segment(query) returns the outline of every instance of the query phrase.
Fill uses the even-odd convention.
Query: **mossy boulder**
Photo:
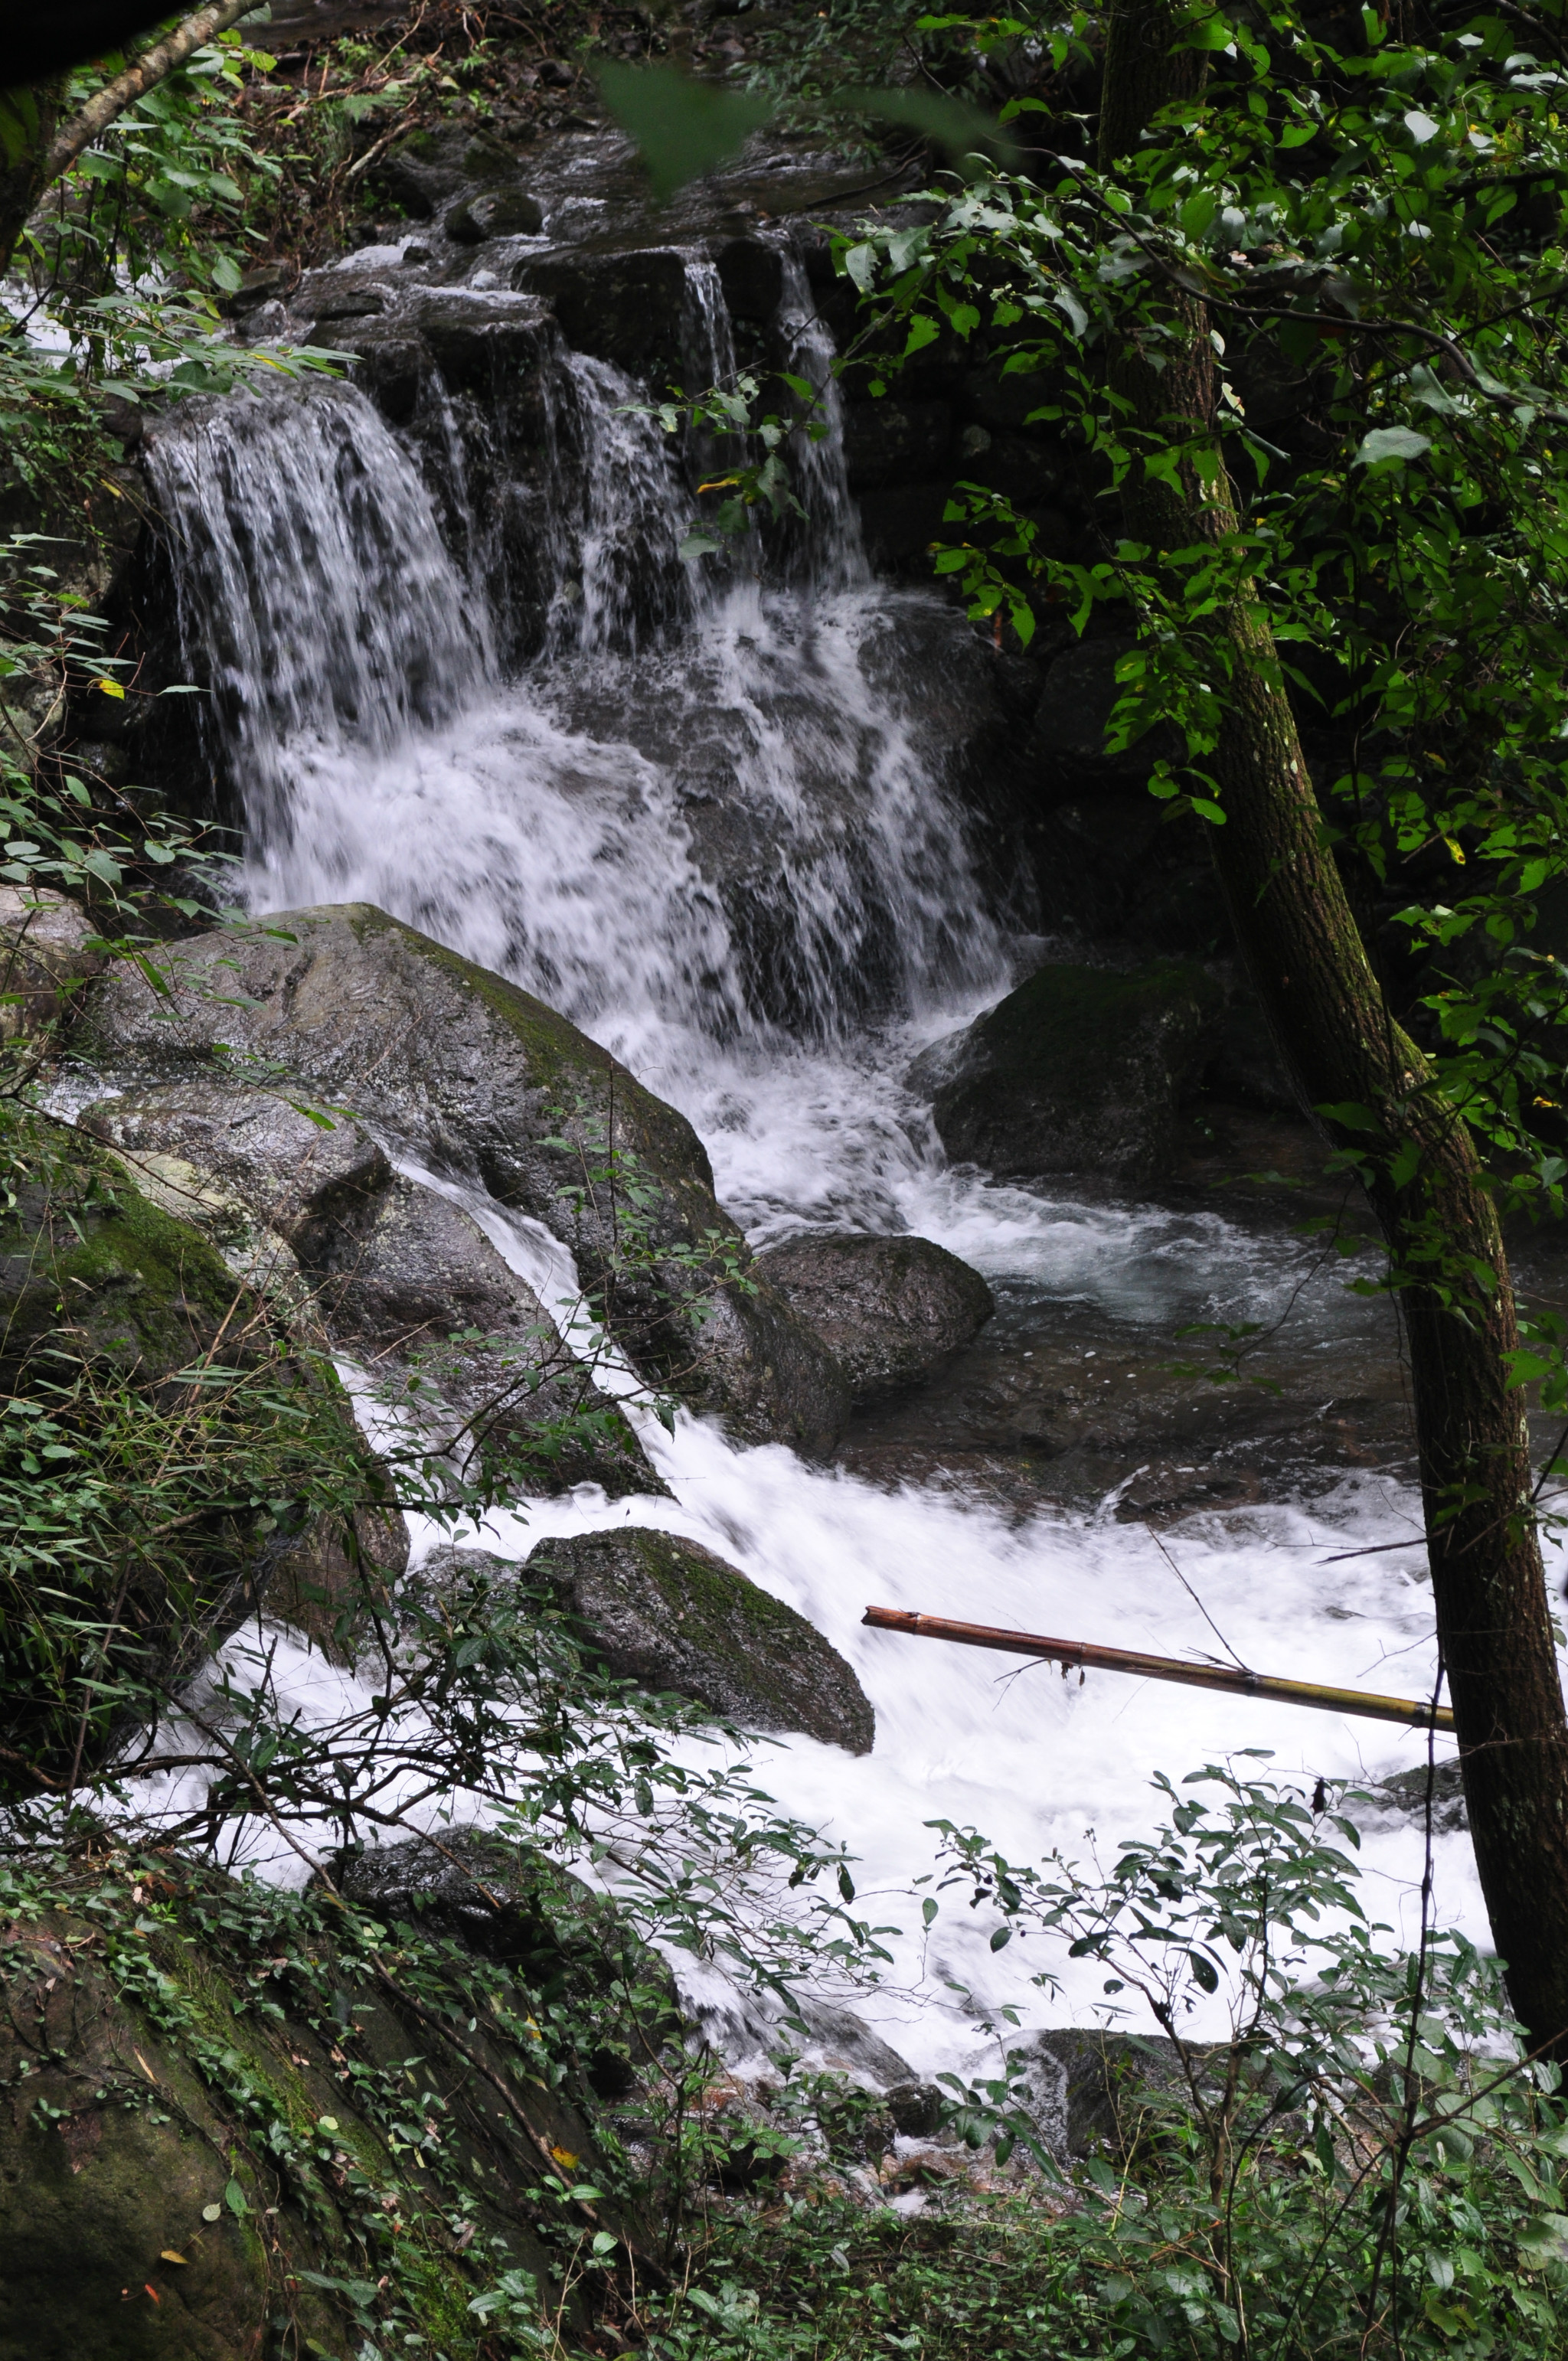
[[[25,1793],[70,1771],[99,1767],[150,1710],[154,1696],[176,1689],[264,1593],[274,1561],[291,1539],[270,1504],[292,1495],[301,1525],[321,1499],[372,1499],[383,1488],[331,1367],[295,1357],[264,1302],[229,1267],[207,1236],[140,1192],[117,1159],[42,1118],[12,1124],[7,1142],[17,1198],[0,1220],[0,1384],[29,1414],[9,1419],[0,1438],[0,1476],[8,1503],[27,1507],[29,1550],[13,1547],[0,1558],[0,1668],[9,1704],[0,1793]],[[90,1632],[97,1654],[91,1708],[83,1722],[79,1655]]]
[[[1096,1174],[1124,1186],[1145,1186],[1155,1177],[1169,1141],[1179,1101],[1200,1077],[1214,1046],[1224,1006],[1223,989],[1199,965],[1173,961],[1128,970],[1047,964],[964,1032],[926,1052],[911,1071],[910,1084],[930,1093],[935,1125],[950,1158],[1009,1177]]]
[[[335,1882],[345,1897],[390,1927],[404,1925],[448,1939],[516,1974],[546,2007],[565,2006],[595,2028],[586,2060],[587,2081],[598,2097],[620,2098],[632,2084],[636,2066],[656,2060],[663,2044],[681,2031],[676,1991],[668,1968],[610,1900],[547,1856],[477,1826],[442,1828],[438,1848],[422,1838],[367,1848],[340,1865]]]
[[[505,2268],[532,2272],[545,2304],[560,2292],[557,2223],[576,2237],[598,2224],[645,2253],[635,2209],[607,2195],[593,2210],[541,2195],[539,2182],[614,2184],[588,2119],[559,2086],[570,2047],[527,1986],[434,1933],[402,1933],[340,1901],[243,1885],[167,1853],[149,1860],[102,1851],[91,1868],[13,1862],[5,1880],[10,1922],[0,1930],[0,2361],[252,2361],[262,2352],[344,2354],[382,2336],[450,2351],[475,2334],[468,2301]],[[574,2332],[589,2325],[581,2299],[567,2303]]]
[[[366,904],[274,915],[258,926],[187,939],[161,955],[173,999],[160,998],[134,962],[118,962],[94,989],[87,1023],[100,1056],[214,1078],[239,1055],[280,1067],[327,1104],[344,1106],[432,1169],[470,1176],[500,1202],[562,1236],[618,1337],[647,1377],[674,1388],[694,1408],[719,1411],[745,1440],[787,1440],[810,1452],[829,1449],[848,1412],[848,1383],[833,1356],[766,1284],[748,1279],[750,1260],[737,1227],[716,1202],[707,1153],[686,1119],[641,1086],[605,1049],[531,994]]]
[[[225,1262],[198,1229],[171,1216],[136,1187],[125,1167],[112,1158],[85,1152],[66,1127],[39,1121],[24,1140],[13,1127],[8,1138],[23,1174],[14,1204],[0,1216],[0,1382],[18,1392],[46,1351],[58,1376],[60,1356],[121,1377],[159,1381],[183,1368],[207,1350],[246,1294]]]
[[[959,1257],[928,1239],[907,1235],[880,1236],[846,1233],[813,1233],[789,1240],[759,1257],[758,1268],[833,1350],[848,1373],[857,1403],[924,1380],[972,1338],[995,1312],[995,1301],[984,1279]]]
[[[685,1696],[743,1727],[762,1731],[800,1731],[858,1755],[872,1751],[875,1714],[851,1668],[807,1620],[704,1546],[655,1530],[620,1527],[612,1531],[544,1541],[525,1563],[528,1577],[551,1583],[608,1669],[645,1687]]]

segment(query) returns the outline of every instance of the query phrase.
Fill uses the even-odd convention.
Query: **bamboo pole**
[[[1329,1687],[1217,1664],[1190,1663],[1111,1647],[1004,1630],[872,1606],[866,1609],[862,1622],[875,1628],[1060,1662],[1064,1677],[1072,1667],[1091,1667],[1354,1716],[1452,1731],[1454,1726],[1452,1709],[1421,1701]]]

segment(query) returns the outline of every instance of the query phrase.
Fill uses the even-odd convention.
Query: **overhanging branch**
[[[181,66],[196,51],[257,7],[257,0],[214,0],[214,4],[190,16],[170,34],[141,53],[130,66],[108,83],[58,132],[45,157],[38,185],[41,191],[58,179],[125,109]]]

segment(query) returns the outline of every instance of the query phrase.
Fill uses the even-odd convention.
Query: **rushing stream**
[[[692,1119],[711,1152],[720,1196],[760,1244],[814,1225],[921,1233],[964,1257],[997,1289],[999,1355],[1057,1318],[1090,1320],[1102,1360],[1182,1319],[1275,1317],[1309,1268],[1305,1246],[1207,1212],[1098,1202],[947,1169],[923,1107],[900,1082],[912,1054],[1005,992],[1020,957],[988,909],[959,810],[929,751],[944,645],[958,652],[962,629],[933,596],[876,584],[864,565],[833,436],[809,453],[807,550],[789,588],[705,577],[674,556],[690,503],[667,437],[621,408],[634,390],[605,365],[562,354],[553,397],[578,466],[564,472],[549,555],[556,583],[545,653],[509,676],[484,596],[444,540],[435,490],[361,393],[338,386],[213,406],[159,437],[153,464],[181,544],[182,625],[210,670],[227,765],[247,796],[246,895],[257,912],[364,898],[524,984],[574,1018]],[[1431,1617],[1413,1494],[1385,1473],[1349,1474],[1327,1491],[1187,1520],[1163,1541],[1100,1506],[1024,1516],[948,1488],[885,1489],[773,1447],[740,1449],[684,1414],[672,1439],[648,1422],[646,1442],[676,1501],[614,1502],[585,1491],[489,1521],[501,1554],[521,1557],[544,1534],[646,1521],[703,1540],[811,1620],[855,1667],[878,1713],[875,1752],[858,1761],[806,1739],[765,1750],[762,1775],[781,1802],[850,1843],[875,1916],[916,1926],[908,1883],[930,1868],[934,1817],[977,1824],[1020,1860],[1149,1825],[1151,1773],[1179,1773],[1238,1747],[1271,1748],[1290,1771],[1376,1776],[1420,1762],[1423,1741],[1397,1729],[1102,1676],[1067,1685],[1048,1669],[862,1630],[868,1601],[1184,1654],[1228,1646],[1256,1669],[1420,1695],[1433,1675]],[[923,2073],[974,2058],[976,2035],[944,1979],[1046,2023],[1088,2013],[1099,1982],[1065,1963],[1059,1999],[1027,1991],[1028,1960],[943,1916],[927,1957],[912,1935],[896,1945],[898,1993],[867,2004],[877,2029]],[[1371,1914],[1413,1931],[1418,1837],[1393,1815],[1367,1830]],[[1307,1350],[1332,1355],[1382,1318],[1325,1278],[1307,1287],[1294,1314]],[[694,816],[717,797],[753,832],[740,893],[706,864]],[[1439,1839],[1439,1912],[1485,1936],[1467,1838]],[[467,1195],[493,1238],[536,1280],[538,1243]],[[692,314],[718,350],[715,287],[696,277]],[[821,356],[798,283],[797,350]]]

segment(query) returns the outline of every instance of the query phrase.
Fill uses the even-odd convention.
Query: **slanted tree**
[[[1082,628],[1102,600],[1132,609],[1138,645],[1120,662],[1113,748],[1170,724],[1185,758],[1153,763],[1153,791],[1203,819],[1240,952],[1304,1107],[1365,1188],[1389,1248],[1386,1281],[1404,1312],[1442,1671],[1451,1687],[1477,1865],[1514,2005],[1541,2049],[1568,2060],[1568,1731],[1541,1553],[1541,1487],[1568,1474],[1562,1446],[1534,1486],[1522,1388],[1540,1379],[1544,1406],[1568,1411],[1568,1320],[1538,1312],[1522,1342],[1498,1205],[1560,1221],[1567,1211],[1568,965],[1534,939],[1545,890],[1568,881],[1568,482],[1549,438],[1568,436],[1562,300],[1568,280],[1568,58],[1552,18],[1455,17],[1419,38],[1403,8],[1363,11],[1360,48],[1332,49],[1288,0],[1113,0],[1108,23],[973,19],[967,33],[980,49],[1032,36],[1060,69],[1104,32],[1097,163],[1036,143],[1034,178],[1003,176],[969,158],[970,183],[930,226],[872,224],[838,240],[838,262],[872,305],[878,377],[943,335],[985,335],[1007,373],[1040,373],[1037,411],[1075,437],[1119,500],[1125,534],[1098,563],[1050,555],[1036,523],[992,488],[959,484],[947,514],[970,531],[936,560],[969,591],[971,613],[1034,635],[1036,582]],[[1419,1043],[1369,954],[1341,872],[1345,855],[1387,886],[1403,885]],[[1285,452],[1256,433],[1222,366],[1228,338],[1296,372],[1311,432]],[[712,115],[652,71],[611,103],[657,170],[675,126]],[[777,505],[778,418],[762,420],[767,458],[733,468],[711,533],[764,498]],[[1338,773],[1319,794],[1304,754],[1296,706],[1317,700]],[[1442,846],[1470,886],[1432,891],[1420,862]],[[735,423],[735,392],[696,405],[711,423]],[[1054,115],[1052,100],[1025,94],[1003,111]],[[1293,701],[1281,651],[1307,651]],[[1227,460],[1233,450],[1256,478],[1244,497]]]
[[[1222,820],[1208,837],[1240,953],[1287,1068],[1329,1143],[1353,1151],[1387,1243],[1405,1320],[1438,1638],[1452,1695],[1477,1866],[1514,2004],[1537,2042],[1568,2056],[1568,1732],[1542,1565],[1523,1397],[1517,1381],[1519,1330],[1497,1202],[1462,1101],[1398,1021],[1366,952],[1312,784],[1266,611],[1254,581],[1239,578],[1213,620],[1224,644],[1226,683],[1208,764]],[[1158,346],[1134,331],[1107,336],[1104,377],[1130,434],[1180,456],[1175,467],[1127,467],[1120,489],[1127,533],[1152,567],[1176,549],[1234,544],[1243,526],[1217,434],[1222,373],[1204,297],[1175,286]],[[1191,19],[1166,0],[1114,0],[1106,39],[1098,158],[1104,175],[1154,137],[1163,108],[1200,95],[1212,53],[1190,43]]]
[[[142,49],[74,114],[67,109],[68,75],[57,73],[36,85],[0,90],[0,276],[5,275],[29,216],[45,192],[128,106],[179,70],[195,52],[256,8],[257,0],[214,0]],[[129,31],[145,22],[145,8],[127,7],[116,17],[82,13],[80,32],[64,42],[71,61],[87,62],[75,53],[79,39],[95,36],[101,25],[122,21]]]

